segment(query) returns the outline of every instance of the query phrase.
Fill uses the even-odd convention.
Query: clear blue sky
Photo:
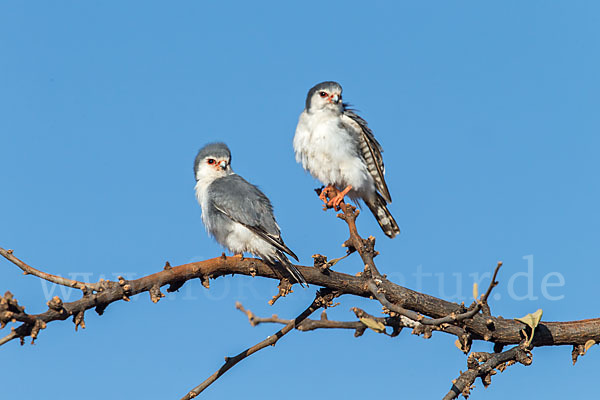
[[[318,184],[295,163],[291,142],[308,88],[322,80],[337,80],[344,86],[344,98],[360,110],[384,147],[388,183],[394,200],[391,209],[403,231],[394,241],[385,237],[367,212],[358,220],[361,233],[378,237],[378,267],[398,283],[455,301],[470,301],[472,282],[501,260],[505,263],[491,309],[509,319],[543,308],[545,321],[598,317],[600,194],[599,182],[600,6],[595,2],[508,1],[496,6],[478,1],[413,4],[406,2],[279,2],[32,1],[1,3],[0,14],[1,245],[44,271],[94,280],[125,275],[131,279],[158,271],[167,259],[174,265],[214,257],[222,251],[205,233],[194,194],[193,161],[197,150],[208,141],[222,140],[232,148],[234,170],[261,187],[272,200],[287,243],[308,265],[314,252],[339,257],[347,229],[331,212],[324,213],[312,189]],[[11,343],[0,348],[2,398],[106,399],[111,398],[177,399],[213,372],[224,360],[276,331],[276,326],[251,327],[234,305],[236,299],[260,315],[296,316],[311,301],[315,288],[300,290],[271,307],[266,303],[276,291],[275,281],[229,276],[213,281],[208,292],[196,280],[154,305],[146,293],[129,303],[112,304],[102,317],[87,312],[85,330],[75,333],[72,322],[51,323],[34,346]],[[397,391],[401,397],[440,398],[466,364],[452,337],[436,334],[428,341],[405,332],[395,339],[369,332],[357,340],[349,331],[318,331],[310,333],[296,332],[237,366],[203,394],[206,399],[250,397],[301,399],[308,397],[381,397]],[[484,391],[479,380],[473,398],[502,399],[519,391],[519,397],[595,397],[600,356],[597,345],[573,367],[569,347],[535,349],[532,367],[515,366],[494,377],[492,386]],[[44,312],[47,297],[55,294],[72,301],[80,296],[23,276],[15,266],[0,260],[0,291],[11,290],[29,312]],[[352,320],[350,307],[358,305],[377,315],[376,303],[343,297],[340,306],[330,311],[330,319]],[[352,275],[361,268],[360,259],[354,256],[335,267]],[[485,342],[474,349],[492,351]]]

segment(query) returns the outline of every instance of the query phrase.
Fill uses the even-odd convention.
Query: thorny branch
[[[352,308],[359,321],[329,321],[324,315],[319,321],[306,318],[316,310],[327,304],[312,304],[294,320],[279,319],[276,315],[270,318],[259,318],[239,305],[253,325],[270,322],[285,325],[281,330],[264,341],[230,359],[212,376],[188,394],[191,398],[199,393],[239,361],[276,341],[295,328],[303,331],[335,328],[355,330],[355,336],[360,336],[368,328],[387,334],[385,327],[392,327],[391,336],[396,336],[403,327],[411,327],[414,334],[421,334],[428,339],[434,330],[458,336],[457,346],[468,355],[473,339],[493,342],[495,354],[485,353],[471,353],[467,361],[469,369],[457,378],[446,398],[456,398],[459,394],[468,395],[475,379],[481,377],[485,385],[489,384],[495,368],[501,370],[507,365],[517,362],[527,365],[531,363],[531,350],[536,347],[555,345],[573,345],[573,362],[592,345],[600,342],[600,318],[565,322],[540,322],[535,329],[535,334],[531,343],[524,345],[524,324],[515,320],[493,316],[487,303],[490,293],[498,283],[496,279],[501,263],[497,265],[487,291],[469,307],[447,301],[399,286],[380,274],[374,262],[376,255],[374,238],[363,239],[355,226],[359,211],[353,206],[342,203],[339,217],[348,224],[350,238],[343,243],[349,253],[358,252],[365,268],[355,276],[337,272],[331,269],[341,258],[327,262],[327,257],[320,255],[314,255],[314,267],[296,266],[310,284],[323,287],[322,292],[339,296],[345,294],[374,299],[382,305],[387,317],[375,317],[358,308]],[[15,256],[12,251],[0,248],[0,254],[28,274],[64,286],[82,290],[82,297],[76,301],[64,303],[56,296],[47,303],[48,309],[40,314],[28,314],[9,291],[0,298],[0,329],[11,323],[20,325],[11,327],[11,332],[0,340],[0,346],[18,338],[23,345],[25,337],[31,337],[33,342],[48,323],[72,318],[75,326],[85,328],[84,313],[93,308],[100,316],[111,303],[122,300],[129,301],[130,297],[148,291],[151,301],[158,302],[164,295],[160,289],[168,284],[167,292],[176,291],[188,281],[198,278],[208,290],[210,280],[221,276],[237,274],[281,280],[278,292],[271,302],[290,293],[291,285],[280,277],[269,265],[258,259],[222,256],[208,260],[172,267],[167,263],[162,271],[131,281],[119,277],[117,282],[102,280],[96,283],[79,282],[43,272],[30,266]],[[501,352],[504,345],[517,345],[509,350]]]

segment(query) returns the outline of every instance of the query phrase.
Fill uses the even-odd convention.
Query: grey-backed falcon
[[[194,165],[194,172],[196,181],[195,190],[197,199],[202,209],[202,219],[207,231],[223,246],[235,254],[242,255],[247,252],[259,257],[276,267],[283,266],[300,286],[308,283],[296,267],[287,258],[286,253],[298,260],[297,256],[286,245],[281,236],[279,227],[274,217],[272,205],[263,192],[240,176],[234,173],[231,167],[231,154],[229,148],[223,143],[212,143],[203,147],[197,154]]]

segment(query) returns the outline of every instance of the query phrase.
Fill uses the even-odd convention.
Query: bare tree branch
[[[296,266],[309,283],[323,288],[313,304],[294,320],[283,320],[275,316],[268,318],[258,318],[240,306],[253,325],[267,322],[285,324],[283,328],[274,335],[232,358],[227,359],[224,365],[204,382],[188,393],[183,399],[190,399],[200,393],[220,376],[244,358],[275,342],[295,328],[304,331],[325,328],[353,329],[358,337],[368,327],[378,332],[387,334],[385,327],[392,327],[391,337],[397,335],[403,327],[411,327],[414,333],[429,338],[434,330],[457,336],[456,344],[464,353],[469,353],[472,340],[492,341],[495,353],[471,353],[467,361],[469,369],[460,375],[445,398],[455,398],[460,394],[468,396],[475,378],[481,377],[485,385],[489,384],[495,368],[502,369],[513,361],[527,365],[531,364],[531,351],[534,347],[556,345],[573,345],[573,361],[595,343],[600,343],[600,318],[565,322],[540,322],[535,328],[535,334],[531,343],[524,342],[527,330],[523,322],[492,316],[487,300],[497,283],[496,279],[501,263],[497,265],[487,291],[467,307],[405,288],[390,281],[378,271],[374,259],[377,255],[374,238],[362,239],[356,227],[356,219],[359,213],[354,206],[342,203],[339,217],[347,223],[350,237],[344,243],[349,253],[359,252],[364,269],[355,276],[336,272],[331,269],[341,258],[327,262],[327,256],[314,255],[314,267]],[[120,300],[129,301],[130,297],[148,291],[151,301],[158,302],[164,295],[160,289],[168,284],[167,293],[177,290],[190,280],[198,278],[208,290],[210,279],[233,274],[263,277],[280,281],[277,292],[270,304],[291,292],[292,285],[284,279],[268,264],[259,259],[223,256],[207,260],[173,267],[168,262],[162,271],[131,281],[119,277],[117,282],[102,280],[96,283],[79,282],[46,273],[32,267],[14,256],[12,251],[0,249],[0,254],[25,272],[51,282],[82,290],[83,298],[65,304],[56,296],[47,303],[48,310],[39,314],[28,314],[9,291],[0,300],[0,330],[10,323],[21,324],[12,328],[10,333],[0,340],[0,346],[18,338],[23,345],[25,336],[35,340],[47,323],[72,318],[76,328],[85,327],[84,313],[93,308],[101,316],[108,305]],[[387,317],[375,317],[358,308],[352,308],[358,320],[352,322],[307,319],[316,309],[329,306],[329,301],[322,301],[329,296],[340,296],[344,294],[375,299],[382,305]],[[507,351],[501,352],[504,345],[517,345]]]
[[[17,333],[13,330],[11,333],[1,339],[0,340],[0,346],[4,344],[17,337]]]
[[[13,250],[6,250],[0,247],[0,254],[8,260],[23,270],[24,274],[27,275],[31,274],[47,281],[72,288],[84,290],[96,290],[96,285],[90,284],[54,275],[40,271],[30,266],[13,255]]]
[[[172,285],[166,291],[172,291],[192,279],[201,279],[206,285],[209,279],[235,274],[250,276],[258,276],[277,280],[281,279],[269,265],[258,259],[220,256],[212,259],[168,268],[156,273],[130,281],[122,280],[118,282],[104,281],[103,287],[98,292],[85,294],[81,299],[62,304],[62,312],[50,308],[44,313],[29,316],[47,323],[66,319],[91,309],[101,314],[109,304],[140,293],[153,291],[160,294],[160,288],[166,285]],[[589,339],[600,343],[600,318],[563,322],[549,322],[543,321],[538,325],[533,343],[534,347],[553,345],[584,345]],[[387,299],[394,304],[402,304],[404,308],[432,318],[440,318],[462,310],[463,306],[397,285],[386,279],[380,285],[385,291]],[[493,323],[491,330],[487,321],[488,317],[476,313],[472,318],[462,321],[465,329],[472,335],[474,340],[480,340],[488,336],[490,341],[504,345],[517,344],[523,339],[522,332],[523,324],[517,321],[500,317],[489,317]],[[311,266],[296,266],[306,278],[309,284],[325,287],[342,293],[366,298],[373,297],[366,279],[361,276],[355,276],[334,271],[325,274]],[[16,327],[17,337],[29,336],[28,323]],[[2,317],[5,310],[0,302],[0,319],[10,323],[12,318]]]
[[[308,308],[293,320],[289,322],[280,330],[273,335],[269,336],[264,340],[233,357],[226,357],[225,364],[212,375],[185,395],[181,400],[188,400],[192,399],[205,390],[209,386],[230,369],[242,360],[268,346],[274,346],[277,342],[281,338],[292,330],[319,308],[326,307],[330,305],[332,301],[338,294],[327,289],[323,289],[317,292],[315,299]]]
[[[354,337],[362,336],[368,327],[362,320],[356,321],[341,321],[329,320],[325,311],[323,311],[319,320],[311,319],[306,319],[299,324],[295,326],[295,329],[305,332],[321,329],[349,329],[355,331]],[[388,318],[375,317],[356,307],[351,309],[354,311],[358,318],[369,318],[377,323],[393,328],[393,333],[389,336],[396,336],[402,328],[411,325],[403,325],[401,321],[397,318],[387,317]],[[294,320],[282,319],[275,315],[268,317],[258,317],[252,311],[245,309],[241,303],[236,302],[236,308],[246,314],[250,324],[254,327],[262,323],[288,324]],[[377,332],[388,334],[384,331]]]
[[[442,399],[447,400],[455,399],[461,394],[467,399],[476,378],[480,377],[484,386],[487,387],[491,382],[491,377],[496,374],[496,367],[501,373],[508,366],[518,362],[526,366],[530,365],[532,361],[532,354],[522,343],[508,350],[500,353],[487,353],[483,352],[470,354],[467,360],[468,370],[460,374],[459,378],[453,381],[453,385],[451,389]]]
[[[492,290],[498,283],[496,280],[497,274],[503,263],[499,262],[493,274],[493,276],[487,291],[482,295],[480,299],[475,301],[471,307],[466,311],[462,313],[452,313],[444,317],[440,318],[429,319],[410,310],[407,310],[400,306],[389,302],[386,298],[384,292],[376,286],[378,282],[376,279],[369,283],[369,288],[371,292],[380,302],[386,308],[399,314],[420,322],[424,325],[438,325],[459,322],[466,319],[471,318],[480,311],[487,305],[487,300]]]

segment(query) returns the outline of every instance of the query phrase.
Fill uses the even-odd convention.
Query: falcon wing
[[[384,178],[385,170],[382,155],[383,150],[381,146],[374,136],[366,121],[358,115],[352,110],[345,108],[343,113],[344,121],[359,133],[359,141],[360,153],[365,161],[368,169],[374,180],[377,189],[388,203],[391,203],[391,196]]]
[[[288,254],[297,260],[298,258],[291,249],[286,246],[281,237],[279,228],[273,215],[273,211],[272,206],[268,198],[255,186],[251,184],[238,175],[234,174],[215,180],[208,188],[209,194],[213,207],[220,212],[249,229],[271,245]]]

